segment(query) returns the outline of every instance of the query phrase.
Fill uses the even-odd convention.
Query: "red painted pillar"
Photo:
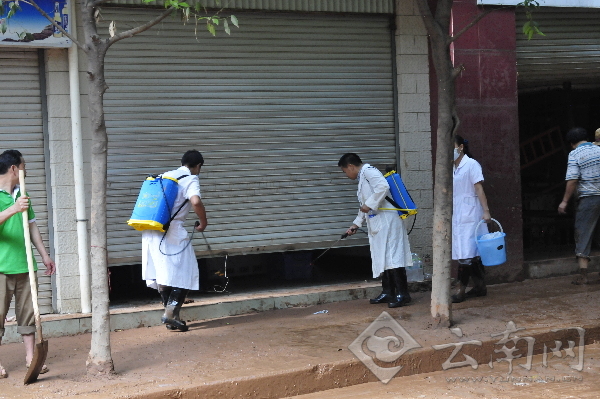
[[[454,65],[464,64],[465,70],[456,82],[457,109],[461,122],[459,134],[469,140],[471,153],[482,164],[485,180],[484,187],[488,200],[492,217],[500,222],[507,236],[508,262],[501,266],[487,268],[490,281],[511,281],[522,278],[523,262],[522,203],[520,185],[520,169],[516,45],[515,13],[514,9],[491,12],[456,41],[453,49]],[[469,23],[483,9],[476,6],[476,0],[454,0],[452,28],[456,33]]]

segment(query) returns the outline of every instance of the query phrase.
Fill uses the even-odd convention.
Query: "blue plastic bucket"
[[[490,219],[499,225],[500,229],[501,237],[489,239],[481,239],[484,235],[477,236],[477,232],[481,224],[485,220],[481,220],[477,225],[475,230],[476,242],[480,255],[483,266],[496,266],[506,262],[506,252],[505,237],[506,235],[503,231],[502,227],[498,221],[494,219]]]
[[[178,180],[161,176],[155,177],[151,176],[144,181],[130,219],[127,224],[139,231],[148,230],[155,230],[164,232],[165,225],[169,222],[172,210],[178,191]]]

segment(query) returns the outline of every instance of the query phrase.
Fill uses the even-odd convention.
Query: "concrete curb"
[[[279,373],[271,373],[257,376],[218,381],[199,386],[146,393],[138,396],[128,396],[129,399],[162,399],[166,398],[181,399],[226,397],[231,399],[256,398],[283,398],[378,381],[376,377],[358,359],[317,365],[300,369],[286,370]],[[394,363],[388,363],[385,367],[403,366],[395,378],[443,370],[442,364],[449,358],[454,347],[437,351],[431,347],[413,351],[404,355]],[[544,345],[555,340],[574,340],[575,345],[579,345],[578,333],[571,326],[561,329],[544,330],[527,336],[535,339],[533,355],[544,353]],[[491,361],[488,356],[497,346],[499,339],[482,342],[482,346],[464,346],[461,352],[474,358],[479,365],[486,365]],[[600,325],[583,326],[585,330],[584,344],[591,344],[600,340]],[[464,360],[460,356],[454,362]]]
[[[528,261],[524,263],[524,269],[529,279],[537,279],[550,277],[561,276],[577,273],[579,269],[578,263],[576,258],[574,256],[566,258],[549,259],[537,261]],[[600,271],[600,256],[591,256],[591,261],[589,265],[589,272],[596,272]]]
[[[278,309],[306,306],[374,297],[380,293],[381,289],[380,282],[343,284],[291,289],[274,290],[249,294],[241,294],[216,298],[205,299],[183,306],[182,315],[186,320],[200,321]],[[148,305],[141,308],[111,309],[111,330],[121,330],[161,325],[160,319],[163,313],[161,305]],[[66,315],[42,315],[43,335],[47,338],[54,338],[91,332],[91,314],[68,314]],[[13,343],[22,341],[15,322],[5,324],[5,332],[2,343]]]

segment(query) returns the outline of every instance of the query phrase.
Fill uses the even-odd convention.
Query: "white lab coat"
[[[376,211],[376,215],[368,218],[367,214],[360,211],[353,223],[360,227],[366,219],[371,253],[373,277],[378,278],[383,271],[400,267],[406,267],[412,265],[412,257],[407,234],[403,221],[395,210],[386,211],[377,208],[394,208],[391,204],[385,200],[385,196],[391,196],[389,185],[386,180],[378,169],[368,164],[363,164],[358,176],[358,186],[357,195],[360,206],[364,205]]]
[[[171,223],[166,235],[163,240],[163,232],[148,230],[142,232],[142,278],[146,280],[148,287],[158,288],[156,284],[192,290],[199,290],[199,274],[198,263],[191,243],[181,254],[169,256],[163,254],[174,254],[181,251],[189,241],[188,234],[183,225],[186,217],[191,208],[190,198],[196,195],[200,197],[200,186],[198,176],[192,175],[187,167],[182,166],[178,169],[164,173],[163,176],[177,178],[183,175],[191,175],[179,180],[178,186],[179,190],[172,211],[172,216],[179,209],[186,199],[188,200]]]
[[[454,166],[453,183],[453,206],[452,229],[452,260],[467,259],[479,256],[479,252],[476,245],[475,236],[475,229],[478,223],[482,220],[483,214],[483,208],[477,195],[475,189],[475,184],[484,181],[481,167],[479,163],[465,154],[462,159],[458,167]],[[486,223],[482,223],[478,231],[479,236],[488,232]]]

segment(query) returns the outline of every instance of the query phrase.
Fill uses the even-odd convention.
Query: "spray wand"
[[[341,236],[337,241],[324,251],[315,259],[310,263],[313,264],[327,252],[335,246],[343,239],[347,238],[349,235],[349,233],[345,233],[341,235]],[[354,232],[358,230],[359,230],[366,233],[364,234],[368,234],[365,231],[359,228],[352,228],[351,231]]]

